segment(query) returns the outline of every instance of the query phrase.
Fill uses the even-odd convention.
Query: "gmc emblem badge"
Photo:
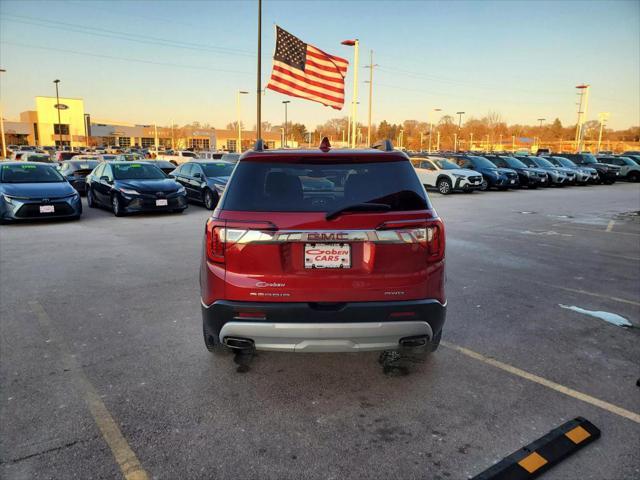
[[[343,233],[337,232],[339,233],[310,233],[307,235],[308,241],[344,241],[348,240],[348,233]]]

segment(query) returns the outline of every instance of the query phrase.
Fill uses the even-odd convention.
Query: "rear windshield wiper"
[[[368,203],[362,203],[346,206],[328,213],[326,215],[326,220],[331,220],[336,218],[345,212],[386,211],[390,210],[391,207],[389,205],[380,203]]]

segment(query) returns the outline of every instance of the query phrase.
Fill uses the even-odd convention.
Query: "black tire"
[[[465,192],[463,193],[470,194],[474,192],[474,190],[472,189],[467,189],[462,191]]]
[[[480,186],[480,190],[482,191],[486,191],[489,189],[489,185],[487,180],[483,179],[481,184]]]
[[[125,215],[125,214],[120,203],[120,200],[117,194],[113,194],[111,200],[111,204],[113,212],[116,217],[121,217]]]
[[[219,198],[219,197],[216,191],[215,193],[208,189],[206,189],[203,196],[203,202],[206,209],[211,210],[215,209],[217,205]]]
[[[536,184],[529,184],[528,187],[528,189],[537,189],[538,187],[538,185]]]
[[[636,182],[640,181],[640,174],[636,171],[631,171],[627,176],[627,180],[630,182]]]
[[[97,208],[93,194],[92,190],[89,188],[87,191],[86,195],[87,197],[87,204],[89,208]]]
[[[215,355],[219,356],[229,352],[219,341],[218,336],[209,331],[203,321],[203,337],[206,349]]]
[[[452,185],[451,181],[447,178],[441,178],[437,180],[436,186],[439,192],[443,195],[447,195],[451,193],[452,191]]]
[[[185,209],[173,209],[175,210],[171,210],[170,213],[175,214],[181,214],[183,213]]]

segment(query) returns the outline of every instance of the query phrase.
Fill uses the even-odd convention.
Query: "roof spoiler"
[[[373,144],[371,148],[388,152],[394,151],[394,148],[392,142],[388,139],[384,139],[386,140],[381,140]]]

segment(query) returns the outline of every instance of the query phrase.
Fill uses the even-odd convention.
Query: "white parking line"
[[[128,444],[115,421],[92,384],[84,373],[81,366],[70,352],[62,336],[58,333],[45,310],[38,301],[30,301],[29,304],[41,327],[54,342],[61,354],[64,367],[71,373],[71,378],[77,389],[82,395],[93,417],[112,453],[123,475],[126,480],[149,480],[149,476]]]
[[[624,418],[628,419],[636,423],[640,424],[640,414],[635,412],[630,411],[618,406],[591,396],[520,369],[473,351],[461,346],[444,341],[440,343],[446,347],[489,365],[561,393],[568,396],[592,405]]]
[[[614,223],[615,225],[615,220],[610,220],[606,228],[606,232],[611,232],[613,229]]]
[[[640,302],[625,299],[587,291],[580,289],[574,289],[567,287],[555,285],[551,285],[550,287],[559,289],[575,293],[602,298],[615,301],[617,302],[631,304],[631,305],[640,306]]]

